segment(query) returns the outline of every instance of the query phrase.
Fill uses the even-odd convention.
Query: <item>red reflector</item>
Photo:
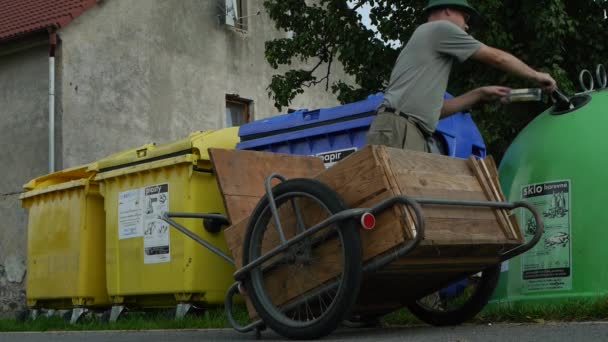
[[[361,216],[361,224],[364,229],[369,230],[373,229],[375,227],[376,221],[375,217],[373,214],[369,213],[366,213]]]

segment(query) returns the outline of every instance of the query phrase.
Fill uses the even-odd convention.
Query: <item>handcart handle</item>
[[[260,320],[255,321],[245,326],[240,325],[236,320],[232,309],[233,305],[232,299],[235,295],[239,293],[239,286],[240,282],[235,282],[228,290],[224,302],[225,306],[225,310],[227,318],[232,327],[237,331],[241,333],[245,333],[250,332],[263,326],[263,322]]]
[[[513,202],[513,208],[524,208],[529,210],[532,214],[536,222],[536,230],[533,237],[530,241],[525,244],[516,247],[507,251],[500,256],[501,261],[505,261],[511,258],[524,253],[533,248],[538,242],[541,238],[544,231],[544,224],[539,213],[538,209],[534,206],[526,202],[521,201],[521,202]]]
[[[204,240],[194,233],[185,227],[176,222],[171,218],[189,218],[208,219],[217,220],[221,222],[229,222],[225,216],[216,214],[206,214],[184,213],[163,212],[158,218],[166,222],[174,228],[178,230],[198,243],[202,245],[217,255],[225,260],[233,266],[235,266],[235,262],[234,259],[207,241]]]
[[[441,205],[471,206],[478,207],[485,207],[512,210],[518,208],[524,208],[530,210],[535,219],[537,227],[536,231],[532,239],[528,243],[515,247],[500,255],[500,260],[504,261],[513,257],[521,254],[533,248],[540,239],[544,231],[544,225],[539,212],[534,206],[524,201],[508,203],[504,202],[465,201],[455,200],[434,199],[418,198],[413,199],[420,204]]]

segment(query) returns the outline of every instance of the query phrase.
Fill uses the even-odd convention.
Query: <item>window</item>
[[[225,4],[226,12],[225,10],[226,18],[226,24],[235,28],[242,30],[247,30],[247,0],[225,0]]]
[[[241,98],[237,95],[226,95],[226,127],[240,126],[251,121],[252,105],[253,101]]]

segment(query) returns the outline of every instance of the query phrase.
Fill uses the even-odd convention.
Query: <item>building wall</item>
[[[18,45],[5,46],[0,52],[0,160],[2,165],[0,181],[0,214],[3,218],[0,222],[0,312],[15,311],[25,306],[25,296],[24,283],[27,237],[26,221],[27,215],[20,205],[19,196],[23,185],[31,179],[48,172],[48,46],[46,42],[37,42],[32,44],[28,43],[25,49]]]
[[[223,0],[182,0],[178,1],[156,0],[105,0],[98,6],[88,11],[60,32],[63,56],[63,110],[64,168],[92,161],[109,154],[151,142],[162,143],[184,137],[194,131],[217,129],[226,126],[225,94],[235,94],[253,101],[254,119],[264,118],[278,114],[267,94],[267,86],[275,72],[264,59],[264,43],[271,38],[286,35],[277,31],[263,9],[261,0],[248,0],[248,28],[245,34],[221,23],[218,17]],[[337,105],[336,98],[321,85],[296,98],[291,108],[314,108]]]
[[[223,0],[105,0],[58,32],[60,40],[56,60],[56,169],[62,169],[94,161],[110,154],[150,142],[163,143],[182,138],[195,131],[223,128],[226,124],[226,94],[232,94],[253,101],[253,119],[261,119],[278,114],[267,94],[267,88],[273,74],[280,72],[272,69],[264,59],[264,42],[275,37],[284,37],[285,33],[277,32],[262,7],[262,0],[248,0],[248,32],[240,32],[223,24],[218,16]],[[21,208],[18,198],[23,184],[32,179],[48,173],[48,37],[44,35],[7,45],[0,45],[0,133],[2,170],[0,180],[0,214],[4,218],[0,224],[0,316],[19,310],[25,305],[25,273],[27,242],[27,212]],[[335,97],[318,86],[297,97],[290,108],[317,108],[337,105]],[[333,72],[340,75],[340,68],[334,65]]]

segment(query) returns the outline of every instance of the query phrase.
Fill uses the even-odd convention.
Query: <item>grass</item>
[[[470,323],[484,324],[491,323],[544,323],[548,321],[561,322],[594,321],[599,321],[608,320],[608,299],[600,299],[594,301],[586,300],[573,300],[555,304],[532,305],[532,304],[493,305],[488,307],[475,317]],[[385,316],[383,320],[386,325],[415,325],[423,323],[416,318],[405,309],[403,309]]]
[[[223,309],[214,309],[197,316],[190,316],[178,321],[173,319],[172,313],[167,312],[129,313],[112,324],[102,322],[98,315],[87,315],[80,324],[72,325],[64,319],[58,316],[48,317],[40,317],[32,321],[19,322],[15,320],[0,320],[0,332],[37,331],[58,331],[107,330],[144,330],[167,329],[199,329],[226,328],[230,327],[224,313]],[[564,322],[587,321],[599,321],[608,319],[608,298],[594,301],[570,301],[558,304],[542,305],[514,305],[490,306],[483,311],[470,322],[476,324],[501,323],[544,323],[549,321]],[[387,315],[383,319],[384,324],[388,326],[410,326],[424,324],[405,309]],[[235,314],[238,320],[242,325],[248,322],[247,313],[244,307],[235,307]]]
[[[77,325],[71,325],[68,320],[58,316],[47,317],[43,316],[39,317],[35,320],[18,321],[16,320],[0,320],[0,332],[41,331],[71,331],[94,330],[145,330],[168,329],[200,329],[225,328],[230,327],[223,308],[210,310],[200,315],[189,315],[180,321],[173,318],[173,312],[137,312],[129,313],[122,317],[115,323],[102,322],[99,315],[87,315]],[[235,310],[235,315],[238,322],[242,324],[247,323],[247,314],[244,307],[237,307]]]

